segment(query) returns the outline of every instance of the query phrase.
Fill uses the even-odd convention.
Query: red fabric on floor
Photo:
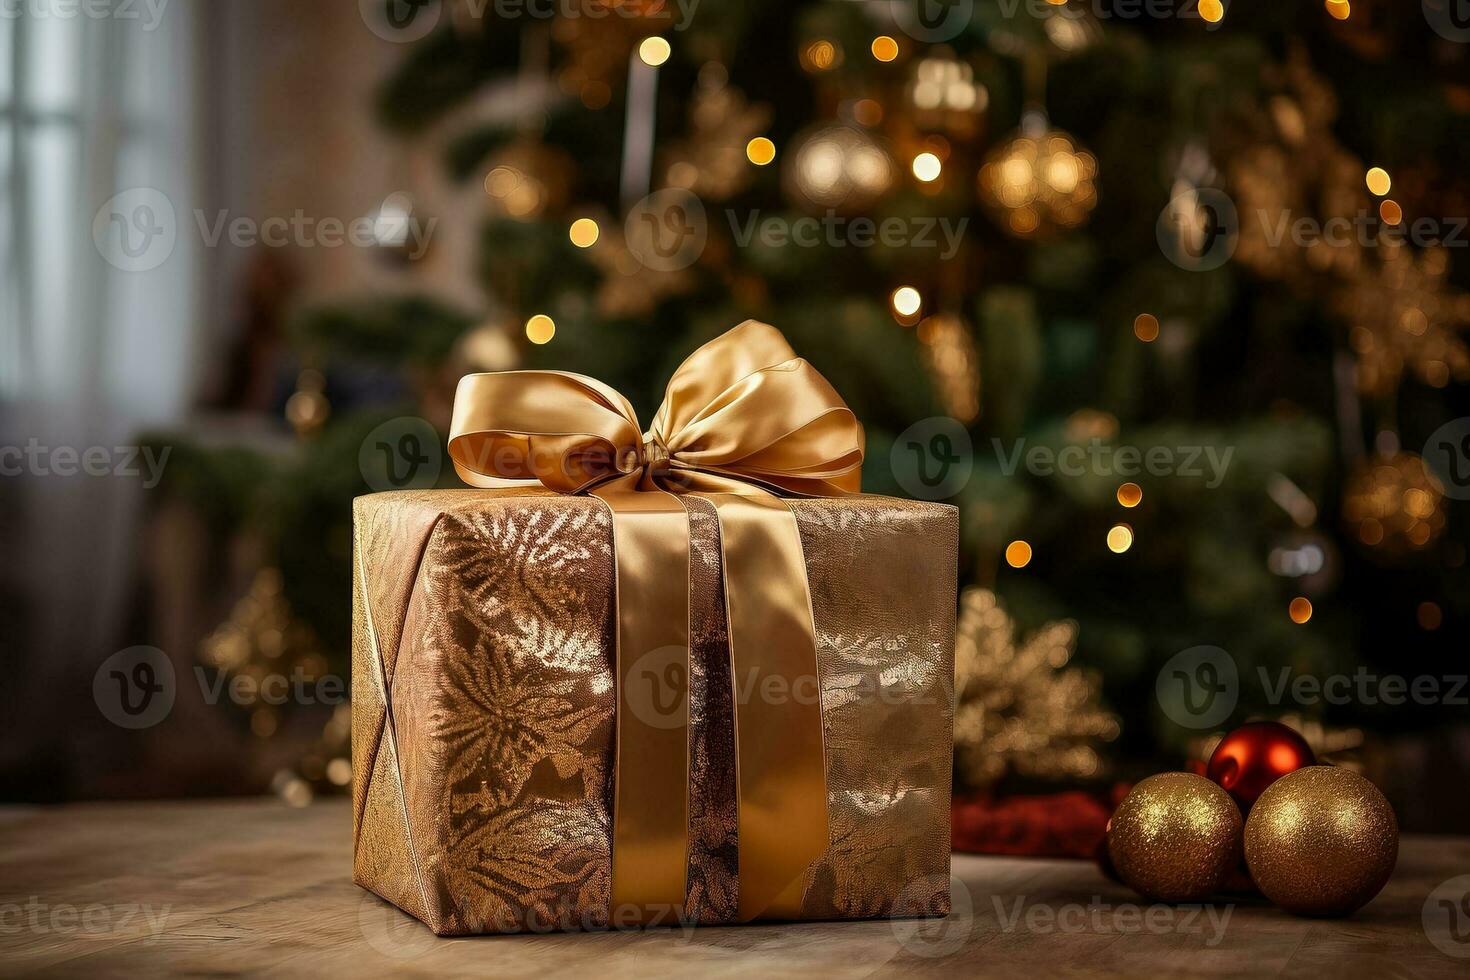
[[[952,806],[952,845],[954,850],[975,853],[1035,856],[1093,858],[1105,834],[1106,826],[1116,804],[1127,791],[1127,786],[1119,786],[1107,797],[1078,790],[1043,796],[1016,796],[999,799],[984,795],[957,797]]]

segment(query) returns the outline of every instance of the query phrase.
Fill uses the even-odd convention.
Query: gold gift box
[[[605,505],[593,498],[517,489],[380,492],[355,502],[353,693],[354,881],[446,935],[606,928],[610,919],[616,636],[612,521]],[[789,500],[801,537],[815,621],[827,771],[830,848],[806,870],[800,918],[830,920],[948,914],[957,512],[946,505],[861,496]],[[685,496],[690,518],[689,849],[685,906],[668,911],[669,924],[723,924],[736,922],[738,850],[733,698],[797,696],[731,675],[720,564],[719,525],[711,503]]]

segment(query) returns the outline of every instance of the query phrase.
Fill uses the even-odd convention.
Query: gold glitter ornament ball
[[[1108,828],[1108,848],[1116,870],[1124,882],[1144,896],[1170,902],[1197,902],[1219,890],[1239,864],[1241,847],[1242,819],[1237,805],[1221,787],[1206,778],[1189,773],[1165,773],[1146,778],[1135,785],[1113,814]]]
[[[1252,809],[1245,830],[1245,854],[1251,875],[1264,896],[1288,911],[1310,916],[1340,916],[1349,914],[1369,902],[1387,882],[1397,859],[1399,832],[1395,814],[1381,792],[1368,780],[1344,768],[1311,765],[1282,777],[1265,790]]]

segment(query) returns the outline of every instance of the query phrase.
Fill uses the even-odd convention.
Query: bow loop
[[[809,494],[810,481],[830,481],[832,488],[825,496],[857,491],[863,456],[863,431],[855,416],[821,375],[807,361],[795,358],[749,375],[707,401],[683,428],[665,435],[672,453],[684,466],[755,481],[790,493]]]
[[[464,376],[457,387],[448,451],[461,478],[470,485],[480,487],[514,486],[537,482],[562,493],[579,493],[618,475],[629,452],[640,453],[643,439],[632,406],[618,391],[593,379],[565,372],[517,371]]]
[[[652,428],[681,466],[747,481],[795,494],[840,495],[858,490],[863,454],[863,431],[854,414],[828,382],[805,360],[796,356],[779,332],[764,323],[749,320],[693,353],[674,374]]]

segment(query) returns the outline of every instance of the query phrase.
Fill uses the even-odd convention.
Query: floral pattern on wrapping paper
[[[582,747],[599,727],[611,723],[610,709],[574,696],[587,679],[546,666],[546,649],[533,631],[507,634],[469,606],[458,606],[443,617],[455,640],[451,652],[440,659],[442,683],[428,720],[427,735],[441,745],[442,757],[450,761],[448,784],[452,787],[479,779],[478,795],[495,806],[507,806],[519,799],[535,768],[548,761],[561,781],[583,773],[590,760]]]
[[[464,931],[538,931],[600,927],[606,924],[610,850],[608,749],[613,718],[613,683],[605,627],[608,598],[568,567],[607,558],[605,523],[599,508],[449,516],[431,565],[426,566],[427,590],[437,598],[426,626],[431,693],[424,730],[444,771],[446,844],[440,859],[447,896]]]
[[[456,836],[450,842],[445,879],[463,924],[472,932],[550,931],[604,928],[607,923],[607,896],[612,885],[604,850],[586,839],[586,820],[597,812],[581,806],[560,806],[543,803],[506,809],[477,805],[470,793],[456,800],[465,810],[455,812]],[[568,841],[570,846],[547,847],[548,841]]]
[[[574,670],[593,669],[606,658],[600,639],[586,615],[595,585],[579,570],[592,562],[611,563],[610,518],[601,506],[575,508],[493,509],[483,512],[458,513],[445,517],[447,528],[436,556],[436,572],[447,582],[458,583],[458,590],[491,620],[506,618],[522,623],[561,624],[579,621],[589,625],[572,636],[576,645],[564,649],[554,665]]]

